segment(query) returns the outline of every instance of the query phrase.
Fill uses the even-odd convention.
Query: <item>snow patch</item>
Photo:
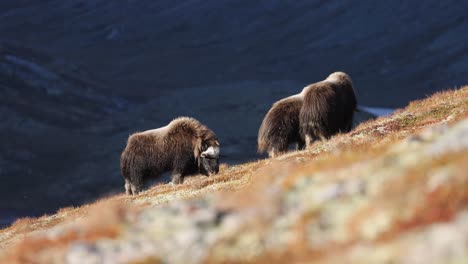
[[[377,116],[387,116],[392,114],[395,110],[396,109],[388,108],[370,107],[360,105],[362,106],[358,106],[358,108],[359,110],[367,112]]]

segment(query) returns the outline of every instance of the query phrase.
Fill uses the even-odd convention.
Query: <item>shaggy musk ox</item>
[[[336,72],[331,74],[323,81],[312,84],[304,88],[303,95],[303,103],[299,115],[300,133],[305,142],[307,147],[314,141],[318,139],[324,140],[339,132],[348,132],[352,129],[353,116],[357,106],[357,102],[354,91],[351,78],[345,72]]]
[[[298,94],[283,99],[273,104],[272,108],[267,113],[260,127],[258,135],[258,148],[259,154],[267,151],[270,157],[274,157],[287,151],[289,146],[294,143],[297,143],[299,149],[309,146],[315,139],[325,139],[339,132],[347,132],[351,129],[354,112],[357,104],[350,77],[346,73],[340,72],[335,72],[323,81],[308,85]]]
[[[261,153],[267,151],[270,157],[274,157],[288,150],[289,145],[296,143],[301,150],[304,146],[304,141],[301,137],[299,131],[299,115],[303,100],[303,93],[295,95],[283,99],[273,104],[272,108],[268,112],[263,120],[258,133],[258,152]]]
[[[137,194],[142,190],[144,179],[151,177],[159,177],[163,172],[172,171],[172,183],[177,184],[182,182],[185,175],[199,172],[200,173],[208,176],[212,174],[218,173],[219,169],[218,158],[219,158],[220,146],[216,135],[208,128],[195,119],[186,117],[180,117],[170,122],[167,126],[160,128],[137,133],[129,136],[127,144],[121,156],[121,172],[125,180],[125,189],[127,194]]]

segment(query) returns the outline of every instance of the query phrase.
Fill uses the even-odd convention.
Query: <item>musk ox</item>
[[[258,135],[258,152],[261,153],[267,151],[270,157],[274,157],[287,151],[291,144],[297,143],[299,149],[310,146],[313,141],[317,139],[325,139],[339,132],[347,132],[351,129],[353,117],[357,104],[351,80],[347,74],[342,72],[336,72],[331,74],[323,81],[311,84],[303,88],[301,93],[285,98],[273,104],[272,108],[267,113],[260,127]]]
[[[303,93],[295,95],[280,100],[273,104],[272,108],[268,112],[263,120],[258,133],[258,153],[268,152],[269,157],[275,157],[287,151],[291,144],[296,143],[299,149],[303,148],[305,144],[299,133],[299,115],[303,100]]]
[[[323,81],[312,84],[303,89],[303,103],[299,114],[300,132],[301,137],[305,142],[307,147],[315,140],[319,139],[324,140],[339,132],[348,132],[352,129],[353,116],[357,106],[357,101],[355,95],[351,78],[345,72],[336,72],[331,74]]]
[[[198,121],[192,118],[184,117],[173,119],[167,126],[130,135],[126,147],[122,153],[120,162],[121,172],[125,180],[125,189],[127,194],[137,194],[142,190],[144,180],[151,177],[159,177],[163,172],[172,171],[172,184],[182,183],[185,175],[199,172],[200,173],[208,176],[218,173],[219,169],[218,158],[219,160],[220,145],[214,132]]]

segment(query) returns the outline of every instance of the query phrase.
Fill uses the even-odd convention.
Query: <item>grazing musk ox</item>
[[[355,95],[351,78],[345,72],[334,72],[323,81],[312,84],[303,89],[303,103],[299,115],[300,133],[305,142],[307,147],[315,140],[319,139],[322,140],[330,138],[333,135],[340,132],[348,132],[352,129],[353,116],[357,106],[357,101]]]
[[[218,173],[219,169],[218,158],[219,160],[219,143],[215,133],[195,119],[186,117],[179,117],[170,122],[167,126],[130,135],[127,144],[121,156],[120,167],[121,165],[121,172],[125,180],[125,189],[127,194],[137,194],[142,190],[144,179],[151,177],[159,177],[163,172],[172,171],[172,184],[182,183],[185,175],[198,172],[208,176],[212,174]]]
[[[268,112],[263,120],[258,133],[258,153],[268,152],[269,157],[275,157],[287,151],[290,144],[297,143],[299,149],[303,148],[305,144],[299,133],[299,115],[303,100],[303,92],[280,100],[273,104],[272,108]]]

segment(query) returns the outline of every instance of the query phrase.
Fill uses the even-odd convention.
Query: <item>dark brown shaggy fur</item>
[[[172,183],[182,183],[184,175],[194,173],[199,171],[200,161],[200,154],[210,146],[219,147],[219,143],[215,134],[209,129],[198,121],[192,118],[181,117],[175,119],[166,126],[161,128],[137,133],[129,136],[127,144],[121,156],[121,172],[125,180],[125,187],[127,194],[136,194],[142,190],[144,179],[151,177],[157,177],[167,171],[172,171]]]
[[[260,154],[267,151],[270,157],[274,157],[287,151],[290,144],[297,143],[299,148],[303,148],[304,144],[299,132],[299,113],[302,106],[302,95],[298,94],[281,100],[273,104],[272,108],[267,113],[260,127],[258,134],[258,150]]]
[[[334,72],[326,80],[307,86],[304,90],[303,104],[299,114],[300,130],[301,137],[305,140],[307,147],[315,140],[320,139],[326,139],[339,132],[348,132],[352,129],[353,116],[357,106],[357,103],[351,79],[346,73],[340,72]]]

